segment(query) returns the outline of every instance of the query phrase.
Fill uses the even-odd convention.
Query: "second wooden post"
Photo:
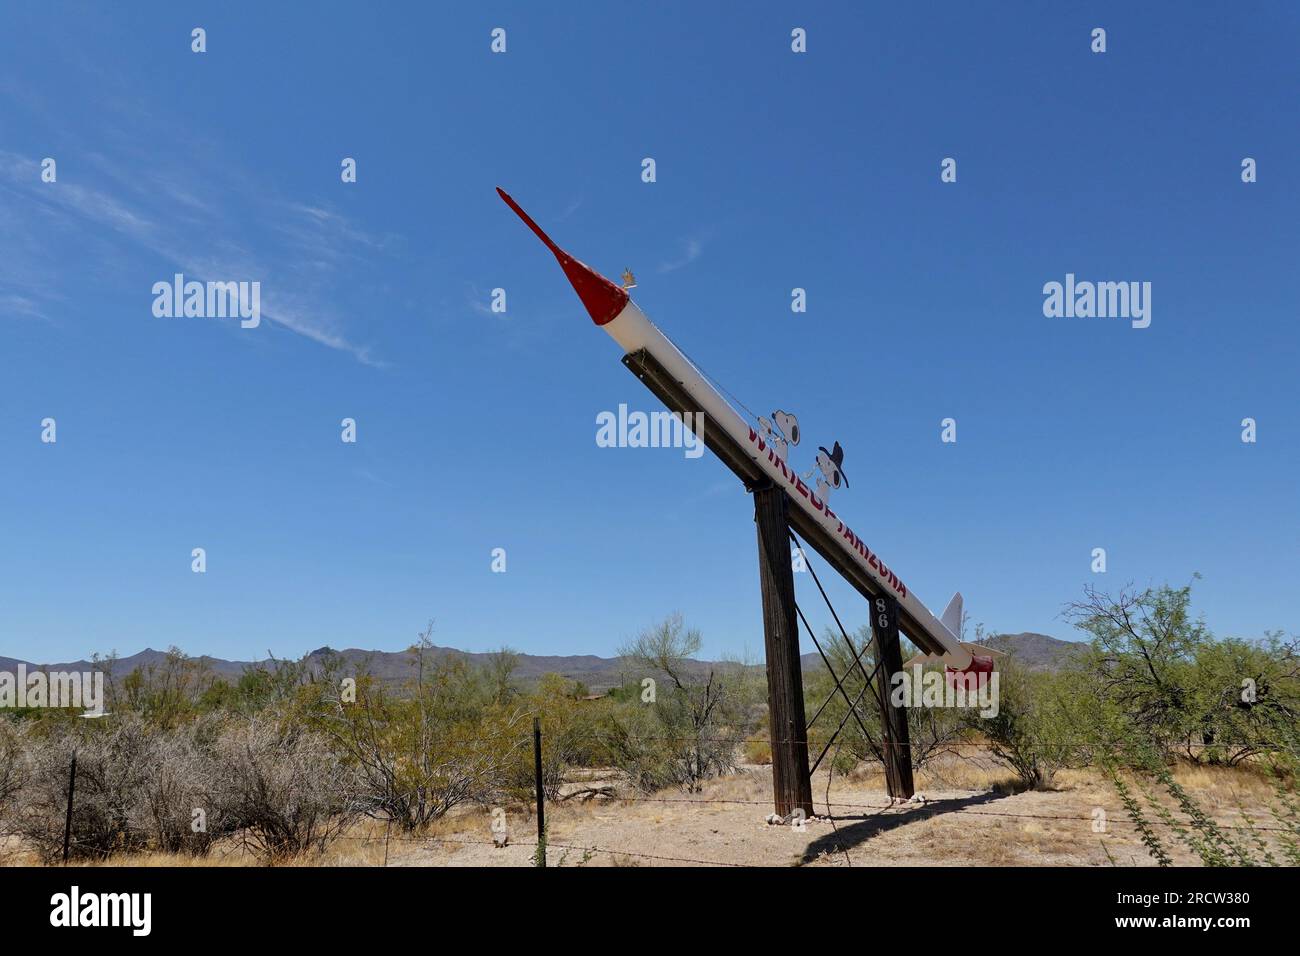
[[[901,650],[898,627],[898,602],[891,596],[879,596],[872,599],[872,627],[880,666],[875,683],[879,702],[882,724],[882,746],[887,787],[890,797],[908,799],[914,795],[914,787],[906,706],[896,708],[891,699],[891,678],[902,670]]]
[[[799,644],[799,630],[789,546],[788,499],[783,489],[769,483],[753,490],[757,531],[769,708],[775,813],[786,818],[798,809],[808,818],[813,812]]]

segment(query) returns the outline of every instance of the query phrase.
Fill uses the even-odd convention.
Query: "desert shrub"
[[[690,745],[691,739],[673,740],[672,731],[681,729],[666,721],[647,704],[622,703],[611,710],[601,735],[611,765],[619,770],[636,789],[648,793],[671,787],[689,790],[697,789],[704,779],[700,772],[701,765],[721,769],[727,767],[728,745],[717,746],[711,741],[701,741],[700,752]]]
[[[16,805],[16,799],[22,787],[24,776],[24,742],[17,722],[0,716],[0,837],[6,836]]]
[[[121,831],[115,849],[152,849],[167,852],[199,854],[207,852],[213,841],[228,831],[215,811],[216,772],[204,738],[211,739],[214,724],[212,720],[160,729],[140,716],[127,713],[113,717],[113,723],[82,728],[65,726],[46,736],[34,733],[29,737],[37,765],[47,775],[46,792],[57,786],[64,792],[49,827],[61,829],[71,751],[77,750],[77,773],[74,806],[74,832],[84,812],[88,828],[93,831],[95,820],[105,838],[115,827]],[[88,849],[88,855],[98,855],[99,840],[77,837]]]
[[[115,852],[152,850],[197,854],[206,853],[216,839],[231,832],[233,823],[224,816],[216,792],[219,780],[211,749],[217,725],[214,719],[161,728],[137,714],[127,713],[92,723],[61,720],[38,723],[13,736],[19,748],[19,786],[10,801],[9,828],[27,839],[41,856],[50,861],[62,853],[72,755],[76,752],[77,768],[69,855],[81,858],[103,858]]]
[[[110,726],[57,722],[25,735],[24,778],[13,828],[47,863],[60,857],[63,845],[70,770],[74,751],[77,759],[75,795],[71,823],[70,856],[77,858],[104,858],[115,852],[147,849],[147,835],[132,825],[132,817],[151,765],[151,737],[142,719],[130,715]]]
[[[1300,717],[1300,666],[1295,641],[1284,642],[1275,634],[1260,642],[1215,639],[1202,622],[1191,617],[1191,586],[1176,589],[1164,586],[1140,591],[1123,590],[1113,596],[1088,588],[1083,601],[1066,606],[1066,617],[1092,637],[1091,647],[1080,659],[1080,673],[1113,719],[1110,736],[1150,744],[1163,754],[1178,753],[1195,762],[1235,764],[1255,755],[1294,747]]]
[[[983,736],[991,753],[1009,765],[1026,787],[1037,789],[1050,787],[1056,771],[1070,763],[1073,746],[1067,708],[1063,704],[1066,680],[1054,675],[1032,672],[1008,657],[999,661],[997,667],[997,706],[994,715],[972,710],[966,712],[968,725]]]
[[[1262,753],[1294,752],[1300,723],[1300,666],[1295,641],[1284,641],[1274,634],[1257,643],[1233,638],[1209,642],[1197,648],[1190,683],[1189,707],[1196,727],[1181,742],[1184,756],[1207,763],[1234,765]]]
[[[332,680],[335,671],[343,666],[338,654],[328,653],[313,659],[306,657],[295,661],[271,659],[270,664],[246,666],[240,676],[232,682],[218,678],[206,686],[198,697],[196,706],[199,711],[235,714],[249,717],[266,712],[290,710],[299,699],[303,690],[319,680]]]
[[[760,693],[753,670],[740,662],[704,666],[691,659],[703,645],[699,631],[686,629],[680,614],[674,614],[659,624],[647,629],[620,651],[636,676],[635,684],[647,677],[655,680],[653,699],[634,698],[614,704],[608,712],[602,734],[611,764],[625,772],[636,787],[647,791],[672,786],[697,793],[706,779],[735,770],[738,745],[753,726]]]
[[[491,681],[460,659],[434,659],[426,637],[424,646],[417,646],[417,673],[404,695],[393,693],[371,678],[357,680],[355,700],[348,700],[330,684],[321,683],[315,721],[355,772],[362,790],[362,808],[369,814],[393,820],[406,830],[417,830],[462,804],[493,802],[506,787],[520,752],[532,749],[526,710],[513,701],[503,702],[499,673]]]
[[[969,713],[955,708],[907,707],[907,715],[913,764],[917,768],[928,766],[941,755],[956,753],[956,747],[968,737]]]
[[[486,685],[486,692],[491,703],[500,706],[507,705],[521,695],[514,676],[519,663],[519,653],[508,646],[504,646],[488,654],[485,662],[481,667],[482,677]]]
[[[1149,741],[1165,753],[1197,731],[1192,698],[1195,653],[1209,638],[1204,625],[1190,616],[1190,588],[1174,589],[1166,587],[1136,592],[1125,590],[1113,597],[1088,587],[1083,601],[1067,605],[1065,617],[1092,637],[1091,648],[1081,656],[1082,671],[1108,700],[1123,701],[1124,736]]]
[[[298,724],[267,719],[236,720],[208,717],[164,728],[137,714],[125,713],[94,722],[50,722],[15,735],[21,747],[18,791],[11,797],[7,828],[22,838],[48,863],[62,855],[71,762],[76,753],[76,778],[69,851],[73,858],[104,859],[116,853],[154,851],[203,855],[221,838],[245,829],[255,851],[270,859],[327,845],[357,816],[359,803],[355,777],[329,748],[327,739]]]
[[[208,717],[179,725],[169,731],[153,731],[146,748],[139,787],[128,809],[128,820],[133,830],[143,833],[149,846],[163,852],[199,855],[207,853],[216,841],[234,832],[239,822],[229,812],[221,790],[229,784],[221,775],[214,750],[223,726],[220,718]]]
[[[261,717],[236,721],[225,727],[213,745],[216,770],[222,783],[213,796],[220,817],[230,829],[244,829],[254,852],[269,862],[309,850],[322,851],[348,828],[360,813],[361,792],[355,771],[344,764],[325,737],[296,722]]]
[[[215,680],[206,661],[188,656],[174,645],[168,649],[160,660],[137,668],[118,681],[114,680],[108,683],[109,708],[114,712],[131,711],[162,727],[172,727],[194,716],[198,699]]]
[[[516,698],[528,713],[539,718],[542,732],[542,766],[543,786],[547,799],[559,799],[563,787],[575,769],[605,765],[609,762],[600,730],[611,703],[605,700],[587,701],[580,699],[587,691],[560,675],[548,674],[543,676],[533,690]],[[509,795],[518,800],[531,800],[535,789],[535,773],[530,723],[525,721],[522,729],[527,738],[527,745],[514,752],[506,787]]]
[[[770,765],[772,761],[772,751],[770,742],[765,739],[753,738],[746,740],[742,747],[744,761],[751,764]]]

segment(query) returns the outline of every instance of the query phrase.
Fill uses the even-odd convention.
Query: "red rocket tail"
[[[613,320],[628,303],[629,298],[625,290],[601,275],[557,246],[524,210],[501,188],[497,186],[497,192],[505,202],[543,242],[552,251],[595,324],[601,326]]]

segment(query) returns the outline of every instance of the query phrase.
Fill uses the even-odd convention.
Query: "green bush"
[[[507,787],[521,753],[531,752],[531,722],[526,709],[503,684],[457,658],[433,659],[428,646],[418,648],[418,672],[403,694],[391,690],[369,677],[356,680],[355,700],[348,699],[332,681],[316,685],[310,708],[315,722],[359,778],[365,812],[392,820],[406,830],[419,829],[461,804],[495,802]]]
[[[646,791],[674,787],[697,793],[705,780],[736,769],[740,744],[755,724],[761,692],[754,670],[739,662],[703,665],[692,659],[703,643],[698,631],[686,628],[680,615],[675,614],[643,632],[619,653],[626,659],[639,687],[645,677],[654,681],[652,694],[648,689],[630,699],[615,702],[608,708],[601,736],[610,762],[627,775],[636,787]]]
[[[1079,661],[1080,679],[1088,685],[1106,719],[1105,734],[1113,738],[1140,741],[1164,754],[1176,753],[1196,762],[1235,764],[1256,755],[1295,748],[1300,720],[1300,667],[1295,644],[1272,634],[1263,641],[1216,640],[1202,622],[1191,617],[1191,586],[1176,589],[1166,586],[1138,592],[1126,590],[1113,597],[1088,588],[1084,600],[1067,606],[1066,617],[1092,637],[1092,644]]]
[[[997,685],[996,713],[988,716],[972,711],[967,712],[968,725],[983,736],[991,752],[1012,768],[1023,785],[1034,790],[1051,787],[1056,771],[1070,764],[1074,747],[1075,730],[1069,718],[1069,702],[1073,690],[1071,676],[1032,672],[1009,657],[997,662]]]

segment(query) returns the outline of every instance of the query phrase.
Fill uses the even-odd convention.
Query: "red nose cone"
[[[554,254],[595,324],[601,326],[613,320],[627,304],[629,298],[626,291],[558,247],[549,237],[508,194],[498,187],[497,192],[506,203],[544,243]]]
[[[959,670],[949,667],[945,667],[946,682],[955,689],[960,685],[964,685],[967,690],[975,690],[984,687],[989,681],[989,676],[994,670],[993,658],[973,655],[971,662],[965,669]]]

